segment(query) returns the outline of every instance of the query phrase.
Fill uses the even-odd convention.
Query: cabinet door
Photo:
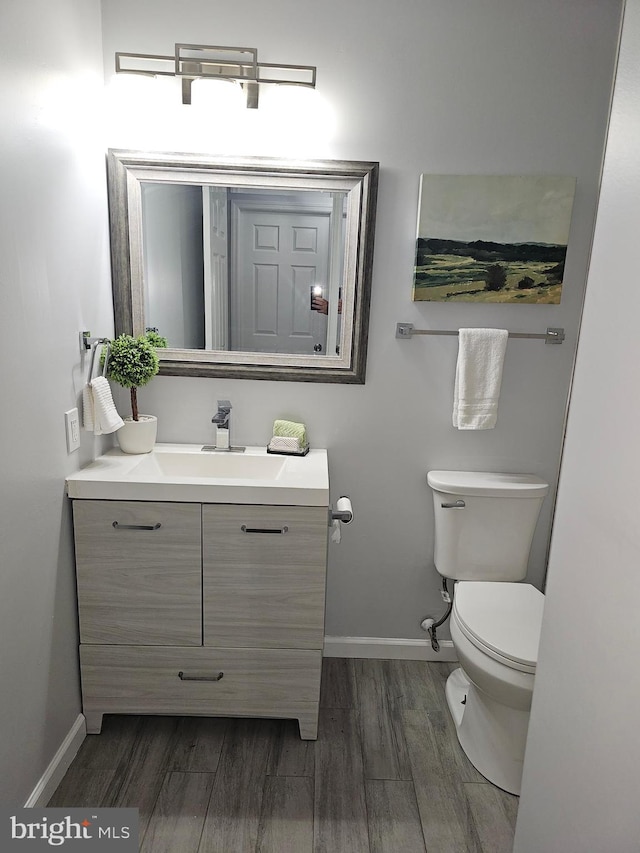
[[[200,504],[75,500],[74,517],[80,630],[81,643],[159,645],[200,645],[202,641],[201,622],[201,509]]]
[[[203,510],[203,557],[204,643],[208,646],[319,649],[323,647],[327,538],[327,509],[318,507],[247,506],[239,505],[204,505]]]

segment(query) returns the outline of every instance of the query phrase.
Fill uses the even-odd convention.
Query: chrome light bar
[[[194,79],[221,79],[240,83],[246,93],[246,107],[258,108],[259,84],[293,85],[316,88],[316,66],[300,66],[276,63],[259,63],[256,48],[175,43],[175,56],[119,52],[115,54],[115,73],[129,73],[147,76],[174,76],[182,79],[182,104],[191,104],[191,85]]]

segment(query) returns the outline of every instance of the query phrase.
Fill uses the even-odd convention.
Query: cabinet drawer
[[[202,641],[201,616],[201,505],[184,503],[75,500],[73,504],[81,643],[92,643],[158,645],[200,645]]]
[[[245,505],[203,505],[203,575],[204,643],[208,646],[321,649],[323,645],[327,540],[327,509],[318,507],[249,506]]]
[[[82,678],[83,708],[85,713],[138,713],[249,716],[296,718],[317,714],[322,654],[318,651],[182,648],[166,648],[135,646],[80,646]]]

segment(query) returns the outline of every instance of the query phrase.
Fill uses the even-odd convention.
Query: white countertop
[[[74,499],[129,500],[315,506],[329,506],[329,486],[327,450],[315,448],[303,457],[268,454],[265,447],[247,447],[244,454],[202,451],[203,445],[171,444],[157,444],[151,454],[131,455],[114,448],[66,479],[67,494]],[[238,476],[230,476],[237,460]],[[220,461],[219,473],[212,473]]]

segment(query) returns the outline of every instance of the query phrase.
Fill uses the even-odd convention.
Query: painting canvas
[[[414,301],[560,304],[566,255],[575,187],[575,178],[550,176],[480,176],[423,174],[421,178],[413,296]]]

